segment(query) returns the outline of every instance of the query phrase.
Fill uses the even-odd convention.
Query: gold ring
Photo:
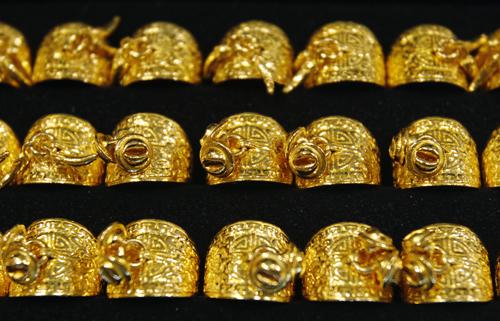
[[[407,302],[416,304],[423,303],[446,302],[482,302],[491,300],[493,296],[493,288],[487,251],[476,234],[466,227],[458,225],[441,223],[430,225],[412,232],[404,238],[402,252],[403,268],[402,279],[403,297]]]
[[[65,219],[45,219],[33,223],[27,228],[23,225],[17,225],[4,235],[2,245],[2,259],[5,270],[10,282],[9,295],[14,297],[25,296],[93,296],[98,294],[100,290],[100,280],[96,260],[97,250],[95,237],[86,228],[79,224]]]
[[[447,28],[439,25],[429,25],[427,24],[414,27],[402,33],[393,45],[392,49],[387,61],[387,83],[389,87],[393,87],[411,83],[428,82],[440,82],[452,84],[467,90],[469,85],[468,78],[474,74],[476,66],[474,59],[470,53],[478,48],[481,43],[480,41],[474,41],[470,42],[457,39],[453,32]]]
[[[204,64],[204,77],[211,78],[214,83],[218,83],[229,80],[238,79],[262,79],[269,94],[274,93],[275,83],[283,85],[287,84],[291,78],[292,74],[293,56],[293,49],[286,34],[278,26],[262,21],[253,20],[241,23],[230,30],[224,37],[219,45],[215,46],[213,50],[207,58]]]
[[[475,142],[465,128],[458,122],[452,119],[437,117],[428,117],[416,121],[402,130],[393,138],[390,148],[389,153],[393,163],[393,173],[394,185],[399,188],[410,188],[426,186],[462,186],[479,188],[481,184],[479,165]]]
[[[380,169],[379,150],[375,140],[367,128],[358,121],[346,117],[336,116],[329,116],[315,121],[306,127],[301,127],[290,134],[288,138],[286,154],[289,166],[294,173],[296,185],[301,188],[307,188],[324,185],[345,184],[369,184],[376,185],[380,184]]]
[[[4,187],[10,183],[14,177],[19,167],[19,157],[21,149],[20,144],[13,130],[4,122],[0,119],[0,188]]]
[[[305,50],[298,55],[294,63],[295,75],[284,88],[285,93],[290,92],[303,81],[306,89],[324,84],[349,81],[371,83],[385,87],[385,61],[382,48],[374,34],[365,26],[357,23],[346,21],[340,21],[324,25],[312,35]]]
[[[142,27],[131,37],[124,38],[113,60],[113,74],[118,72],[121,85],[125,86],[138,81],[144,81],[156,79],[165,79],[185,82],[193,84],[199,83],[201,80],[202,57],[195,39],[191,33],[185,29],[175,24],[167,22],[154,22]]]
[[[185,231],[177,225],[166,221],[150,219],[145,219],[131,223],[126,226],[120,223],[115,223],[109,226],[99,237],[99,253],[98,260],[101,276],[107,283],[107,293],[109,298],[140,297],[188,297],[194,295],[197,291],[199,260],[195,246]]]
[[[44,38],[38,51],[34,66],[33,77],[33,82],[36,83],[50,80],[63,79],[74,80],[99,86],[106,86],[111,84],[113,80],[111,72],[112,60],[116,50],[107,43],[106,39],[117,27],[120,20],[119,17],[115,17],[106,27],[95,27],[79,22],[73,22],[64,24],[56,27],[49,32]]]
[[[163,182],[185,182],[189,180],[191,175],[192,151],[188,138],[181,126],[174,121],[162,115],[153,113],[138,113],[127,116],[119,123],[111,136],[97,134],[97,147],[98,153],[107,163],[105,183],[109,186],[126,183],[150,181]]]
[[[4,83],[15,87],[19,87],[22,85],[31,85],[31,76],[32,71],[31,64],[31,56],[30,49],[24,36],[20,31],[4,23],[0,23],[0,83]]]
[[[207,256],[205,269],[204,292],[209,298],[218,298],[248,300],[260,300],[282,302],[288,302],[293,295],[295,275],[301,272],[302,254],[281,229],[273,225],[258,221],[242,221],[224,227],[216,236],[211,245]]]
[[[480,43],[479,49],[475,57],[477,68],[476,72],[473,75],[473,79],[469,87],[470,92],[480,88],[485,88],[489,90],[500,88],[500,29],[499,29],[489,36],[482,35],[477,42]]]
[[[488,187],[500,187],[500,126],[492,134],[483,153],[482,158],[485,185]]]
[[[402,267],[398,251],[394,245],[391,238],[383,234],[377,229],[364,224],[347,222],[330,225],[320,230],[309,242],[305,250],[302,279],[303,287],[303,294],[306,299],[316,301],[360,301],[391,302],[393,293],[392,284],[398,284],[400,272]]]
[[[293,179],[292,173],[288,167],[285,154],[286,132],[276,121],[269,117],[253,113],[243,113],[228,117],[219,123],[209,126],[201,140],[200,160],[203,167],[208,173],[207,178],[208,184],[212,185],[240,181],[264,181],[291,184]]]
[[[50,183],[95,186],[101,183],[104,172],[104,162],[98,157],[95,137],[96,132],[92,125],[83,119],[74,116],[63,114],[52,114],[41,118],[35,122],[27,134],[21,151],[20,166],[15,179],[15,184],[37,184]]]

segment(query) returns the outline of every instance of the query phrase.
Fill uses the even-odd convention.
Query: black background
[[[158,218],[172,221],[186,229],[198,247],[203,271],[204,257],[211,239],[224,225],[243,219],[259,219],[281,226],[296,244],[303,248],[310,237],[322,227],[339,221],[357,221],[377,226],[399,245],[403,237],[412,230],[434,222],[448,222],[466,225],[475,231],[486,244],[492,263],[500,249],[500,189],[434,188],[397,190],[392,187],[391,164],[387,152],[391,137],[401,128],[419,118],[434,115],[456,118],[469,129],[481,153],[491,132],[500,125],[500,91],[467,93],[455,87],[441,84],[423,84],[390,89],[358,84],[336,84],[308,90],[300,88],[288,95],[279,93],[269,97],[262,82],[244,81],[215,85],[208,82],[194,86],[163,81],[120,87],[100,88],[72,82],[58,81],[18,90],[0,85],[0,118],[9,123],[22,139],[36,118],[55,112],[71,113],[89,120],[99,131],[109,133],[121,118],[134,112],[158,112],[179,121],[189,136],[194,149],[195,161],[192,181],[187,184],[132,184],[125,186],[92,188],[42,185],[8,187],[0,191],[0,230],[5,230],[18,223],[28,224],[37,219],[48,217],[66,217],[80,222],[97,234],[113,221],[129,222],[140,218]],[[48,4],[13,3],[0,5],[0,19],[20,29],[26,36],[34,53],[45,33],[55,25],[68,21],[78,20],[97,25],[105,24],[115,14],[122,16],[122,23],[109,41],[117,47],[120,38],[132,33],[143,24],[157,20],[171,21],[187,28],[195,35],[205,56],[231,26],[248,19],[262,19],[278,24],[286,31],[297,53],[305,46],[311,33],[325,23],[337,20],[351,20],[365,24],[374,31],[387,53],[393,40],[405,29],[420,23],[438,23],[450,27],[461,38],[472,38],[482,32],[491,32],[500,26],[500,6],[494,3],[477,5],[453,4],[339,4],[295,2],[290,4],[229,2],[206,4],[198,3],[170,4],[162,2],[137,4],[130,2],[120,4],[62,3]],[[259,112],[273,117],[289,131],[325,115],[344,115],[360,120],[373,132],[381,148],[382,187],[336,186],[306,190],[272,184],[241,184],[213,187],[207,186],[196,156],[199,150],[199,140],[206,126],[229,115],[245,111]],[[442,304],[415,306],[403,303],[397,295],[393,304],[343,303],[315,303],[304,300],[299,293],[290,304],[209,300],[200,293],[191,299],[149,299],[109,300],[103,295],[92,298],[0,298],[0,320],[17,320],[263,320],[494,320],[500,317],[500,300],[484,304]]]

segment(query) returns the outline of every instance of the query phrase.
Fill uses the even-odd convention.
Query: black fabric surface
[[[279,225],[300,248],[322,227],[341,221],[357,221],[377,226],[399,245],[403,237],[412,230],[437,221],[464,224],[477,233],[488,249],[492,266],[500,247],[500,189],[433,188],[398,190],[392,187],[391,164],[387,151],[391,138],[401,128],[418,118],[435,115],[456,118],[469,129],[481,153],[491,132],[500,125],[500,91],[468,93],[448,85],[426,84],[389,89],[357,84],[332,85],[310,90],[300,88],[288,95],[278,93],[269,97],[262,82],[242,81],[218,85],[208,82],[195,86],[162,81],[145,83],[128,87],[99,88],[60,80],[17,90],[0,85],[0,118],[8,122],[22,139],[33,122],[45,114],[59,112],[70,113],[87,119],[101,132],[109,133],[121,118],[134,112],[158,112],[178,121],[189,135],[194,149],[195,161],[192,181],[187,184],[131,184],[126,186],[89,188],[53,185],[7,187],[0,191],[0,230],[5,230],[18,223],[28,224],[37,219],[48,217],[63,217],[79,221],[97,234],[113,221],[129,222],[140,218],[157,218],[171,221],[183,227],[197,244],[201,260],[200,293],[191,299],[143,299],[109,300],[103,295],[92,298],[0,298],[0,320],[13,320],[302,320],[496,320],[500,314],[500,300],[484,304],[441,304],[417,306],[404,304],[397,295],[393,304],[333,303],[314,303],[304,300],[299,293],[290,304],[209,300],[201,292],[204,258],[212,237],[226,224],[245,219],[258,219]],[[405,29],[420,23],[436,23],[447,25],[463,38],[471,38],[482,32],[491,32],[500,26],[500,5],[392,5],[388,4],[368,5],[307,4],[254,4],[232,3],[210,4],[133,4],[0,4],[0,19],[17,27],[25,33],[34,53],[44,34],[53,26],[70,20],[79,20],[98,25],[104,24],[115,14],[122,16],[122,23],[110,40],[115,47],[121,38],[132,33],[143,24],[157,20],[173,21],[187,28],[195,35],[205,56],[230,27],[244,20],[257,18],[276,23],[286,31],[297,52],[303,48],[312,32],[325,23],[336,20],[351,20],[366,24],[378,37],[387,52],[393,40]],[[272,184],[241,184],[213,187],[207,185],[197,158],[199,140],[208,124],[242,111],[253,111],[272,116],[288,130],[307,124],[317,118],[328,115],[343,115],[360,120],[372,131],[381,148],[382,187],[334,186],[309,190]]]

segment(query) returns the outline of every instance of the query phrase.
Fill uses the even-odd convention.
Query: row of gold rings
[[[268,93],[273,93],[276,83],[283,85],[283,92],[289,92],[303,81],[307,88],[335,82],[362,82],[391,87],[418,82],[441,82],[448,83],[473,91],[479,88],[494,89],[500,87],[500,29],[489,36],[483,34],[473,41],[460,40],[448,28],[438,25],[420,25],[406,31],[396,40],[386,63],[382,48],[375,36],[366,26],[352,22],[340,21],[324,25],[313,34],[306,48],[294,59],[293,49],[286,34],[278,27],[265,21],[249,21],[241,23],[230,30],[208,56],[204,63],[195,38],[184,28],[168,22],[156,22],[143,26],[132,36],[122,40],[119,48],[114,48],[107,43],[106,39],[117,26],[120,19],[116,18],[106,27],[94,27],[80,22],[68,23],[56,27],[44,38],[37,55],[32,74],[29,48],[21,32],[0,22],[0,81],[15,86],[57,79],[72,79],[100,86],[110,85],[117,76],[124,87],[134,82],[156,79],[166,79],[191,83],[199,83],[203,75],[216,83],[234,79],[263,79]]]
[[[215,237],[208,251],[205,267],[204,292],[210,298],[257,300],[288,302],[293,295],[295,278],[298,274],[302,279],[304,298],[314,301],[365,301],[388,302],[392,300],[394,285],[401,285],[404,300],[411,303],[450,302],[483,302],[493,299],[493,288],[487,251],[477,236],[465,226],[443,223],[430,225],[412,232],[403,239],[401,255],[393,243],[392,239],[375,228],[364,224],[349,222],[337,223],[321,229],[309,242],[303,254],[279,227],[259,221],[241,221],[224,227]],[[17,225],[0,238],[0,295],[19,296],[91,296],[99,294],[102,280],[107,281],[106,293],[111,298],[157,296],[164,297],[190,297],[198,291],[199,258],[194,244],[184,230],[175,224],[162,220],[146,219],[127,224],[113,223],[96,239],[85,227],[72,221],[56,218],[37,221],[28,227]]]
[[[137,113],[125,117],[116,127],[111,135],[100,134],[86,121],[74,116],[62,114],[50,114],[36,121],[28,133],[21,147],[12,129],[0,120],[0,187],[9,183],[18,184],[52,183],[94,186],[101,184],[104,177],[107,186],[126,183],[151,181],[170,182],[187,182],[191,176],[192,150],[189,140],[180,125],[165,116],[152,113]],[[289,184],[293,182],[301,188],[341,184],[357,184],[380,185],[380,172],[379,148],[370,131],[358,121],[343,116],[330,116],[319,119],[288,134],[273,118],[253,113],[241,113],[229,117],[216,124],[210,125],[202,138],[199,156],[201,164],[207,173],[207,182],[211,185],[247,181],[259,181]],[[449,118],[429,117],[415,121],[394,137],[389,152],[393,162],[394,185],[400,189],[426,186],[452,186],[481,187],[480,167],[474,140],[460,123]],[[500,187],[500,128],[493,133],[483,153],[484,182],[487,187]]]

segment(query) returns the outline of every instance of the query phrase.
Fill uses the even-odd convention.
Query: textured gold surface
[[[211,78],[214,83],[218,83],[229,80],[236,79],[263,79],[268,93],[273,94],[276,83],[284,85],[292,78],[293,50],[287,37],[283,30],[276,26],[267,22],[254,20],[241,23],[230,30],[222,40],[220,44],[216,46],[207,58],[204,64],[204,77]]]
[[[120,83],[125,86],[138,81],[143,81],[157,79],[166,79],[185,82],[195,84],[201,81],[202,58],[196,40],[190,32],[183,28],[172,23],[164,22],[154,22],[142,27],[131,37],[127,37],[121,41],[121,45],[114,58],[113,63],[113,74],[118,70]]]
[[[324,84],[348,81],[372,83],[385,87],[385,61],[382,48],[375,36],[366,26],[352,22],[343,21],[326,24],[313,34],[305,50],[298,55],[294,63],[295,75],[285,87],[283,92],[289,92],[303,81],[305,86],[309,88]]]
[[[401,268],[401,262],[398,251],[390,238],[376,229],[364,224],[349,222],[344,222],[331,225],[320,230],[309,242],[305,251],[302,280],[303,286],[303,294],[306,299],[317,301],[360,301],[391,302],[393,293],[392,284],[397,284]]]
[[[63,114],[52,114],[41,118],[35,122],[27,134],[22,148],[20,168],[15,179],[15,184],[50,183],[69,184],[91,186],[100,185],[104,173],[104,163],[97,155],[97,150],[95,140],[96,131],[91,124],[84,120],[74,116]]]
[[[36,83],[48,80],[64,79],[75,80],[99,86],[106,86],[111,84],[113,79],[111,74],[112,60],[116,49],[111,47],[105,40],[114,30],[118,26],[119,18],[115,17],[108,26],[102,27],[95,27],[79,22],[73,22],[64,24],[56,27],[49,32],[44,38],[38,51],[34,66],[33,77],[33,82]]]
[[[215,237],[209,249],[206,261],[204,285],[204,292],[208,297],[215,298],[257,300],[285,302],[290,300],[294,291],[294,278],[296,274],[300,273],[302,256],[298,249],[291,243],[285,233],[274,225],[258,221],[242,221],[224,227]]]
[[[5,268],[3,264],[3,260],[0,256],[0,297],[8,295],[10,281],[8,277],[5,272]],[[0,232],[0,255],[3,255],[4,242],[4,238],[2,234]]]
[[[497,296],[500,296],[500,255],[497,259],[496,264],[495,278],[496,280],[496,292]]]
[[[21,149],[20,144],[15,134],[11,128],[4,122],[0,119],[0,188],[10,183],[19,167],[19,156]]]
[[[472,231],[463,226],[443,223],[430,225],[412,232],[403,239],[402,259],[404,268],[402,276],[403,296],[406,301],[410,303],[459,302],[477,302],[488,301],[493,298],[493,289],[488,256],[487,252],[480,240]]]
[[[481,45],[475,57],[476,62],[478,66],[478,71],[470,85],[470,91],[474,91],[478,88],[483,87],[490,90],[496,89],[500,87],[500,28],[488,37],[487,36],[483,36]]]
[[[31,85],[31,56],[30,49],[24,36],[20,31],[6,24],[0,22],[0,83],[8,84],[15,87],[19,87],[22,85]]]
[[[500,187],[500,126],[492,134],[486,146],[482,156],[482,160],[484,175],[484,182],[487,187]]]
[[[98,271],[95,259],[97,254],[96,241],[93,235],[85,228],[79,224],[65,219],[44,219],[34,223],[26,229],[23,225],[19,225],[10,230],[4,237],[5,241],[3,251],[3,262],[9,272],[9,276],[12,280],[9,292],[9,296],[89,296],[98,295],[100,288],[100,283]]]
[[[380,168],[379,151],[376,141],[368,130],[360,122],[346,117],[336,116],[329,116],[315,121],[308,126],[299,128],[289,135],[287,146],[287,157],[289,166],[295,174],[295,184],[301,188],[307,188],[324,185],[343,184],[380,184]]]
[[[207,181],[210,185],[240,181],[264,181],[291,184],[293,179],[292,173],[288,167],[285,155],[286,131],[276,121],[269,117],[253,113],[243,113],[228,117],[219,123],[209,126],[204,136],[201,140],[200,160],[203,167],[208,172]]]
[[[480,187],[481,183],[479,164],[475,143],[466,129],[458,122],[452,119],[437,117],[429,117],[415,121],[393,138],[390,148],[389,153],[393,161],[393,177],[395,186],[401,188],[409,188],[425,186],[457,186]]]
[[[402,33],[393,46],[387,61],[387,83],[389,87],[393,87],[410,83],[427,82],[440,82],[449,83],[463,88],[468,90],[468,76],[474,73],[475,64],[474,59],[469,53],[476,49],[479,43],[462,41],[457,39],[453,32],[447,28],[439,25],[426,25],[417,26]]]
[[[185,182],[189,180],[191,174],[192,152],[188,138],[181,126],[174,121],[162,115],[153,113],[137,113],[125,117],[117,126],[111,136],[98,136],[99,146],[99,155],[108,161],[105,181],[108,186],[133,182],[150,181],[173,182]]]
[[[115,223],[102,233],[99,238],[101,270],[104,279],[110,282],[107,287],[107,295],[112,298],[156,296],[160,297],[188,297],[197,292],[197,287],[199,260],[195,246],[183,229],[172,223],[165,221],[150,219],[146,219],[131,223],[125,227],[119,223]]]

